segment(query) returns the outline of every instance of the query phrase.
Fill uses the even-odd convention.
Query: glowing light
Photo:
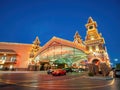
[[[118,61],[117,57],[116,59],[115,57],[114,61]]]
[[[5,61],[5,60],[3,60],[2,62],[4,65]]]
[[[3,67],[3,65],[0,65],[0,69],[4,68]]]
[[[96,49],[96,51],[99,51],[99,48],[97,44]]]
[[[6,56],[6,53],[4,53],[4,56]]]
[[[95,39],[94,36],[91,36],[91,40],[94,40]]]
[[[89,50],[91,53],[92,51],[92,47],[90,45]]]
[[[97,53],[93,52],[94,55]]]
[[[10,69],[14,68],[13,67],[13,65],[10,65]]]

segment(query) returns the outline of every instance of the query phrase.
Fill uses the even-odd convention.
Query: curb
[[[111,77],[96,77],[92,76],[94,77],[84,76],[82,77],[91,79],[102,80],[113,80],[113,78]]]
[[[33,71],[0,71],[0,74],[4,74],[11,73],[33,73],[42,74],[46,74],[48,72],[42,71],[37,72]]]

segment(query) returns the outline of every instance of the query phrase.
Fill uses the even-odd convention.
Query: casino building
[[[106,49],[105,44],[104,38],[103,38],[101,33],[98,32],[97,28],[97,24],[90,16],[86,25],[85,25],[87,30],[86,31],[86,36],[84,42],[81,38],[77,30],[74,36],[74,40],[72,41],[66,40],[58,37],[54,37],[47,42],[44,46],[40,46],[40,42],[38,37],[37,36],[33,43],[34,44],[25,44],[11,43],[7,43],[1,42],[0,45],[0,68],[5,68],[3,67],[12,68],[26,68],[29,70],[45,70],[49,68],[66,68],[64,67],[80,68],[89,69],[90,72],[97,73],[100,71],[104,71],[103,72],[106,70],[109,71],[110,66],[110,62],[108,54]]]

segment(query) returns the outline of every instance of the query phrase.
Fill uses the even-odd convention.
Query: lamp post
[[[116,65],[118,61],[118,58],[116,58],[114,59],[115,63],[115,67],[116,69]]]

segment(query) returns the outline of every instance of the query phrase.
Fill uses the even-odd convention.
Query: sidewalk
[[[83,78],[95,79],[102,80],[113,80],[113,77],[107,76],[106,77],[100,76],[89,76],[85,75],[87,76],[83,76]]]
[[[43,74],[47,74],[47,71],[0,71],[0,74],[7,73],[32,73]]]
[[[15,73],[15,74],[18,73],[28,73],[35,74],[48,75],[47,72],[48,71],[0,71],[0,74],[8,74],[12,73],[10,74]],[[78,73],[74,72],[70,73],[70,72],[65,74],[68,76],[77,76],[75,75],[79,76],[77,75],[82,75],[86,73],[87,72]]]

